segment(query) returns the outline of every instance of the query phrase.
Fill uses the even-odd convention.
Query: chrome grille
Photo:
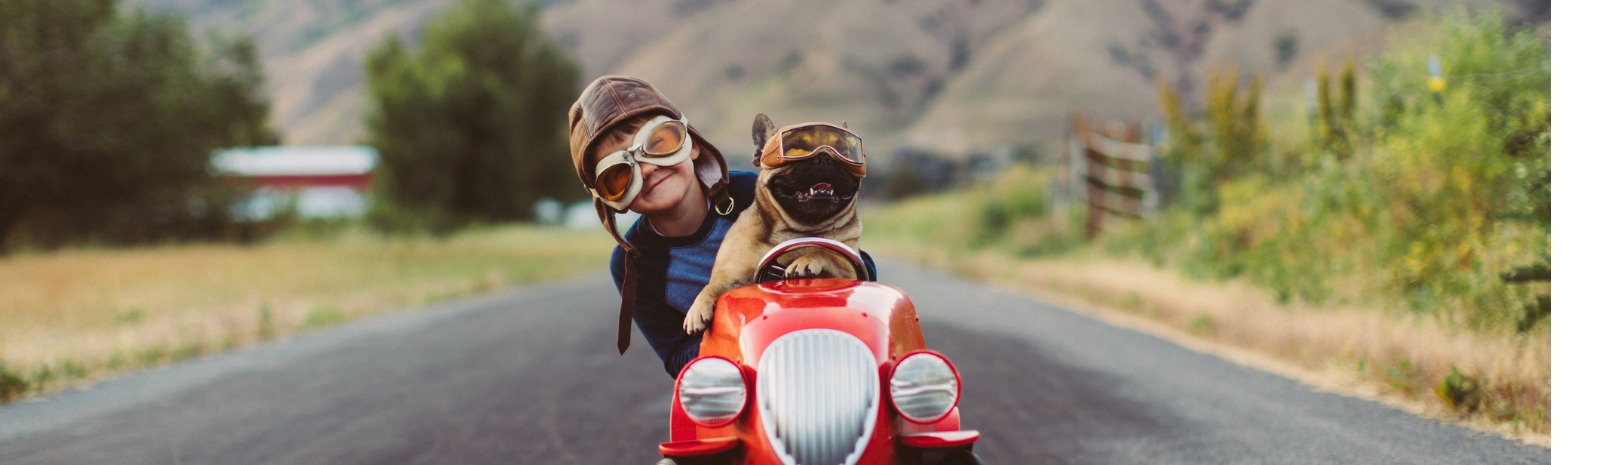
[[[793,332],[777,339],[767,348],[758,364],[757,391],[760,412],[769,441],[786,465],[854,465],[867,443],[867,433],[874,428],[878,406],[879,381],[873,355],[863,342],[848,333],[826,329],[811,329]]]

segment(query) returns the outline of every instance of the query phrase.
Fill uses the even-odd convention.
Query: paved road
[[[391,315],[309,335],[104,382],[87,389],[0,407],[0,464],[386,464],[427,463],[652,464],[655,445],[664,438],[671,381],[644,345],[619,358],[613,350],[613,290],[606,276],[593,275]],[[929,344],[951,357],[964,374],[963,423],[984,432],[977,450],[990,464],[1294,464],[1298,463],[1471,464],[1550,463],[1550,451],[1422,419],[1362,400],[1315,391],[1296,382],[1189,351],[1159,339],[1106,325],[1051,305],[894,262],[884,262],[881,274],[907,291],[919,308]]]

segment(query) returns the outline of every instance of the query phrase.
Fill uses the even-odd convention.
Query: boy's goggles
[[[865,155],[862,148],[862,139],[846,128],[825,123],[803,123],[784,127],[764,146],[760,161],[764,167],[775,168],[791,162],[808,159],[825,152],[843,163],[857,177],[865,176]]]
[[[645,123],[635,136],[628,149],[614,152],[600,159],[594,168],[595,178],[590,189],[591,194],[616,210],[625,210],[638,194],[643,184],[642,173],[638,163],[648,163],[660,166],[673,166],[688,159],[692,151],[692,142],[689,136],[686,118],[675,120],[663,114]]]

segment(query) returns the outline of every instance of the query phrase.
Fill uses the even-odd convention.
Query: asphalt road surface
[[[607,276],[591,275],[380,317],[329,330],[103,382],[91,387],[0,407],[0,464],[654,464],[657,444],[666,438],[671,381],[640,336],[626,357],[614,351],[615,294]],[[881,276],[906,291],[919,309],[929,346],[948,355],[962,372],[965,390],[961,402],[964,426],[982,431],[976,450],[989,464],[1496,464],[1549,463],[1551,451],[1432,421],[1363,400],[1317,391],[1294,381],[1193,352],[1151,336],[1103,324],[1065,309],[938,273],[884,261]]]

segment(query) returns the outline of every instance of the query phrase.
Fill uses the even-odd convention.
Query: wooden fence
[[[1076,114],[1072,119],[1067,171],[1072,196],[1085,200],[1088,207],[1086,225],[1087,237],[1092,240],[1102,231],[1107,213],[1126,219],[1140,219],[1157,208],[1159,200],[1156,178],[1152,174],[1157,164],[1153,146],[1143,142],[1143,126],[1136,122],[1113,121],[1096,123]]]

